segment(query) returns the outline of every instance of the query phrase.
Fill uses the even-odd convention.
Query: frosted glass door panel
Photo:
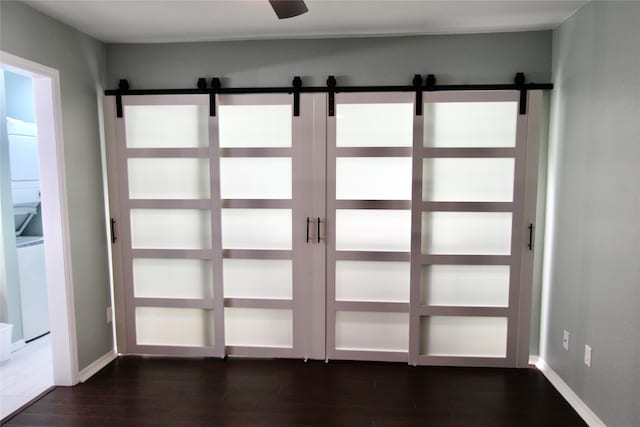
[[[213,311],[187,308],[136,307],[135,311],[137,344],[142,345],[213,347],[214,343],[214,324]]]
[[[292,329],[292,310],[276,309],[230,308],[225,308],[225,335],[226,345],[231,346],[272,347],[282,347],[291,348],[293,340]]]
[[[422,274],[421,302],[426,305],[443,306],[484,306],[507,307],[509,298],[509,289],[510,269],[509,265],[432,265],[423,267]]]
[[[336,349],[343,350],[386,351],[397,352],[407,352],[409,336],[409,313],[403,313],[337,311],[336,316]]]
[[[131,209],[131,230],[132,248],[161,249],[206,249],[211,248],[211,224],[210,211],[206,210],[186,209]]]
[[[439,356],[490,357],[506,357],[507,337],[507,317],[470,317],[448,316],[421,317],[420,328],[420,354]]]
[[[219,137],[220,147],[292,147],[292,111],[290,105],[219,105]]]
[[[411,200],[412,167],[412,158],[359,158],[345,157],[336,159],[336,199],[371,200]]]
[[[222,243],[223,249],[273,249],[290,250],[292,246],[292,213],[290,209],[222,209]]]
[[[291,199],[292,191],[292,163],[290,158],[220,158],[220,166],[221,198],[226,199]]]
[[[131,199],[206,199],[210,197],[209,159],[193,158],[128,158],[129,195]]]
[[[513,158],[431,158],[423,160],[423,200],[428,201],[498,202],[511,202],[513,198],[514,174],[514,166],[515,162]]]
[[[208,124],[209,114],[209,107],[202,105],[130,105],[125,107],[125,121],[127,148],[168,148],[205,147],[209,146]]]
[[[336,261],[336,301],[378,301],[409,302],[410,263],[404,262],[350,261]]]
[[[206,260],[192,259],[155,259],[135,258],[133,262],[134,291],[135,297],[156,298],[185,298],[204,299],[213,297],[213,278],[211,262]]]
[[[426,254],[477,255],[510,255],[512,214],[508,212],[423,212],[422,217],[422,252]]]
[[[413,131],[413,104],[407,103],[390,103],[386,104],[336,104],[336,147],[411,147]]]
[[[288,299],[292,299],[292,260],[264,260],[242,259],[225,259],[223,263],[224,291],[225,297],[236,298]]]
[[[424,103],[424,147],[514,147],[516,140],[517,102],[441,102],[441,103]]]
[[[410,250],[411,219],[410,210],[361,210],[339,209],[336,212],[336,249],[352,251],[396,251],[405,252]]]

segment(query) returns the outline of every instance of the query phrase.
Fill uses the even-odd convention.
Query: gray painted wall
[[[542,312],[541,356],[608,426],[640,426],[640,252],[640,82],[638,75],[640,64],[640,2],[595,2],[587,5],[554,32],[553,78],[556,85],[552,101],[549,159],[547,233]],[[583,362],[585,343],[593,347],[592,365],[589,369]],[[562,349],[562,333],[565,328],[571,333],[569,352]]]
[[[98,105],[103,89],[105,62],[105,49],[103,44],[21,3],[10,1],[1,1],[0,48],[4,51],[59,70],[61,83],[62,118],[70,230],[79,366],[82,369],[113,348],[112,330],[111,325],[106,323],[106,308],[111,305],[110,298],[101,160],[100,149],[100,131],[98,117]]]
[[[155,44],[107,44],[107,87],[115,90],[119,79],[127,78],[132,88],[171,88],[194,87],[198,77],[221,76],[223,86],[289,86],[293,77],[298,74],[308,86],[325,86],[327,75],[335,75],[340,85],[409,85],[414,74],[436,73],[439,83],[511,83],[517,71],[524,71],[531,81],[546,81],[550,80],[551,52],[551,31],[511,33],[435,36],[251,41]]]
[[[468,83],[510,83],[518,70],[525,72],[529,81],[548,82],[551,77],[551,31],[533,32],[409,37],[251,41],[155,44],[107,44],[107,86],[111,89],[116,88],[120,78],[127,78],[132,88],[173,88],[194,87],[198,77],[221,76],[223,86],[289,86],[294,75],[301,75],[306,86],[324,86],[328,75],[335,75],[340,85],[408,85],[415,73],[435,73],[439,83],[461,84]],[[531,354],[538,354],[541,257],[537,255],[533,291]],[[544,203],[540,203],[541,209],[537,224],[539,232],[536,236],[537,253],[541,254],[543,245]],[[544,202],[546,156],[541,158],[540,202]],[[546,153],[545,140],[541,153]]]

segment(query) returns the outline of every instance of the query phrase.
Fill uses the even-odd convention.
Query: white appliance
[[[9,143],[12,197],[16,227],[16,235],[20,235],[37,212],[40,201],[40,188],[37,129],[36,124],[22,121],[7,117],[7,131]]]
[[[49,332],[49,316],[45,269],[44,246],[43,238],[39,236],[24,236],[16,238],[20,291],[21,309],[24,340],[28,341],[41,336]]]

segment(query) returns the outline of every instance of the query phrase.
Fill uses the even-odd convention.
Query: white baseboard
[[[82,382],[86,381],[95,374],[116,358],[119,357],[114,349],[102,356],[98,359],[79,372],[79,381]]]
[[[17,341],[12,343],[11,346],[11,350],[10,350],[12,353],[23,348],[26,344],[25,340],[23,339],[21,339]]]
[[[537,360],[535,365],[582,418],[590,427],[606,427],[606,425],[587,405],[562,379],[542,358],[536,357]]]
[[[530,355],[529,358],[529,365],[537,365],[538,359],[539,361],[539,356],[535,355]]]

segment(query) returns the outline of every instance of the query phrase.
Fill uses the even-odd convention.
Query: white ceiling
[[[481,0],[451,0],[447,1],[417,0],[305,0],[309,10],[307,14],[284,20],[278,20],[267,0],[226,0],[172,1],[146,0],[140,1],[118,0],[24,0],[27,4],[102,41],[116,43],[136,43],[293,38],[393,35],[441,34],[536,30],[554,28],[587,2],[563,0],[546,1],[516,0],[487,1]]]

